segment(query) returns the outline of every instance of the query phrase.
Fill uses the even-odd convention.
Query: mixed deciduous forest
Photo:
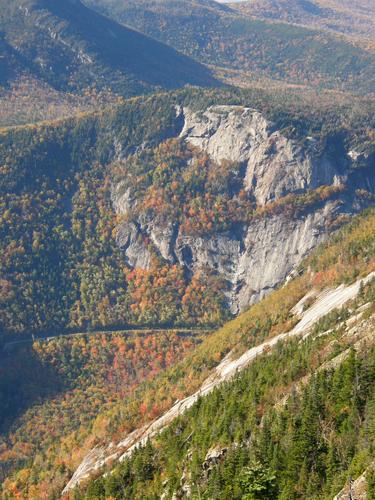
[[[223,499],[260,500],[325,500],[350,490],[375,500],[375,181],[375,96],[374,9],[369,0],[256,0],[232,3],[210,0],[0,0],[0,497],[5,500]]]
[[[30,407],[3,435],[4,443],[15,443],[2,448],[7,458],[8,478],[4,483],[3,496],[10,498],[15,494],[49,495],[60,492],[84,455],[97,443],[118,439],[145,423],[162,414],[174,403],[195,391],[224,356],[231,350],[238,356],[247,349],[292,327],[297,320],[289,311],[313,286],[321,289],[352,281],[366,275],[374,269],[374,251],[375,218],[373,210],[364,215],[356,218],[336,234],[330,241],[318,248],[301,267],[303,274],[206,338],[183,337],[185,345],[180,346],[181,338],[156,334],[137,337],[104,335],[58,339],[34,345],[35,357],[26,349],[26,359],[44,360],[47,368],[64,380],[69,390]],[[212,418],[207,419],[210,431],[202,441],[199,436],[199,454],[194,462],[197,474],[204,455],[211,445],[225,445],[246,429],[243,422],[259,423],[264,412],[272,410],[272,405],[305,375],[313,374],[322,363],[350,347],[351,339],[344,336],[340,325],[348,316],[344,309],[327,316],[317,325],[311,341],[296,349],[296,343],[281,348],[271,356],[261,357],[247,373],[259,382],[259,390],[248,381],[238,380],[239,387],[252,388],[241,395],[248,404],[234,419],[238,426],[232,428],[225,416],[237,408],[236,401],[225,411],[215,413],[224,416],[216,422],[220,432],[211,434]],[[148,488],[152,496],[160,485],[160,475],[162,471],[159,466],[133,483],[135,488]],[[116,473],[113,492],[120,491],[130,494],[129,477],[133,478],[134,470],[130,460],[128,473]],[[372,283],[363,289],[356,303],[347,308],[353,310],[361,304],[371,303],[371,308],[366,311],[367,318],[372,316],[374,291]],[[50,422],[62,415],[66,415],[67,435],[63,432],[50,443],[49,430]],[[336,465],[344,478],[351,459],[355,456],[359,437],[351,432],[353,452]],[[66,397],[70,401],[82,401],[91,416],[87,425],[79,425],[82,415],[79,404],[65,406]],[[207,409],[221,391],[231,397],[232,385],[217,390],[208,400]],[[33,460],[20,460],[39,442],[39,451]],[[146,354],[151,347],[161,354],[160,364]],[[3,387],[11,387],[9,379],[14,371],[4,370]],[[181,421],[186,423],[204,404],[203,400]],[[21,349],[18,363],[11,357],[12,366],[24,366],[24,355]],[[26,431],[29,425],[34,429],[44,429],[41,442],[35,432]],[[247,453],[241,466],[246,467],[256,458]],[[337,487],[318,476],[321,488]],[[108,488],[100,480],[89,495],[95,495],[96,488]],[[126,385],[116,386],[117,377],[125,377]],[[357,468],[362,467],[371,455],[371,449]],[[173,355],[173,366],[159,371],[160,367],[171,363]],[[123,356],[116,352],[119,345],[124,346]],[[90,398],[93,393],[99,401],[98,406]],[[320,338],[319,334],[331,329],[331,333]],[[129,396],[127,386],[137,388]],[[286,372],[280,380],[280,365]],[[111,389],[102,393],[103,383]],[[217,439],[222,431],[227,440]],[[20,384],[21,377],[17,376],[13,383]],[[18,449],[18,442],[23,442],[22,449]],[[290,437],[294,425],[290,422]],[[173,477],[180,472],[180,468],[175,470]],[[77,453],[71,455],[72,445]],[[277,384],[270,382],[277,376]],[[349,381],[345,391],[351,390]],[[119,364],[116,369],[114,365],[116,359]],[[56,463],[61,465],[56,473]],[[251,405],[256,396],[257,404]],[[362,426],[362,419],[356,425]],[[188,439],[184,446],[190,446]],[[332,439],[336,438],[333,430]]]
[[[26,477],[34,466],[42,467],[48,462],[50,471],[55,470],[55,479],[44,481],[38,474],[29,476],[30,484],[27,495],[42,498],[45,493],[61,486],[61,479],[72,473],[71,467],[81,458],[83,449],[95,445],[113,429],[114,422],[105,417],[97,418],[99,414],[119,405],[125,399],[131,400],[132,395],[139,387],[152,381],[157,375],[175,364],[201,342],[201,335],[195,335],[187,331],[146,331],[127,333],[99,333],[92,335],[66,336],[30,344],[9,346],[8,350],[2,355],[0,371],[0,403],[2,408],[0,426],[0,472],[2,481],[13,470],[19,468],[24,469],[20,477]],[[117,421],[122,426],[117,429],[118,435],[127,431],[127,423],[119,417]],[[18,488],[9,482],[9,495],[17,494]],[[160,412],[156,402],[149,410],[152,415]],[[149,409],[140,404],[138,410],[142,415]]]
[[[155,254],[150,270],[133,270],[126,265],[116,241],[116,228],[121,221],[113,211],[110,187],[113,179],[123,179],[136,186],[135,193],[143,202],[139,205],[159,217],[176,218],[188,234],[209,234],[258,217],[284,212],[290,217],[307,207],[338,194],[341,186],[322,188],[304,195],[288,196],[259,210],[236,185],[239,165],[215,165],[205,156],[192,150],[180,141],[167,138],[178,135],[180,127],[174,104],[203,105],[226,102],[256,105],[286,133],[298,139],[307,133],[313,134],[322,147],[332,148],[332,154],[338,154],[343,146],[356,148],[368,156],[373,154],[375,143],[370,131],[371,107],[360,100],[354,113],[344,102],[326,111],[291,99],[292,107],[281,106],[279,94],[269,95],[260,91],[185,91],[126,102],[106,111],[50,123],[3,130],[1,134],[1,217],[0,228],[1,242],[0,323],[3,333],[42,332],[46,333],[62,329],[79,331],[95,328],[132,325],[217,325],[229,317],[224,294],[226,284],[214,273],[207,274],[204,269],[188,279],[180,267],[168,264]],[[120,162],[116,161],[116,144],[120,146],[123,155],[146,141],[151,147]]]

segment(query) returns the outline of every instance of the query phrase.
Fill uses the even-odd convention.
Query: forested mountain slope
[[[374,421],[374,215],[373,211],[360,217],[312,254],[302,267],[303,274],[212,335],[182,363],[138,396],[143,404],[160,404],[176,394],[179,401],[159,419],[142,427],[130,434],[125,434],[117,445],[98,446],[86,457],[69,487],[81,484],[81,493],[72,491],[72,498],[136,498],[180,495],[185,498],[201,495],[208,498],[242,498],[245,493],[254,495],[260,481],[266,498],[316,498],[316,494],[329,499],[344,487],[349,476],[356,477],[367,471],[369,491],[373,493]],[[108,468],[120,457],[121,464],[111,473],[85,484],[84,480],[106,464]],[[168,381],[174,379],[175,394],[167,394]],[[183,397],[199,389],[191,404]],[[129,408],[127,422],[136,416]],[[189,390],[183,382],[189,379]],[[248,356],[254,350],[258,355]]]
[[[374,141],[371,132],[373,101],[331,102],[332,107],[323,111],[318,107],[303,104],[290,95],[271,95],[261,92],[187,91],[128,101],[104,112],[55,123],[5,130],[1,134],[1,299],[0,323],[3,335],[40,333],[133,325],[216,325],[276,287],[319,242],[356,212],[374,203]],[[204,134],[207,123],[212,132]]]
[[[239,4],[204,0],[0,0],[0,498],[6,500],[220,499],[343,500],[351,484],[355,495],[375,499],[375,92],[374,9],[369,0],[256,0]]]
[[[189,350],[201,341],[199,337],[151,334],[137,335],[122,334],[56,339],[46,343],[37,342],[32,349],[22,350],[19,357],[10,357],[4,366],[2,396],[9,411],[9,420],[2,432],[2,457],[4,483],[2,493],[6,499],[14,495],[42,497],[59,494],[90,449],[95,448],[86,461],[88,474],[102,458],[124,453],[137,435],[128,435],[135,429],[149,429],[149,423],[169,410],[177,402],[175,409],[183,408],[184,399],[198,390],[205,381],[216,382],[215,366],[222,365],[221,373],[227,373],[228,363],[241,358],[243,353],[265,342],[264,354],[275,348],[273,339],[292,329],[315,308],[312,337],[301,346],[298,338],[284,348],[276,347],[270,364],[261,357],[250,373],[258,373],[264,390],[270,391],[263,400],[263,391],[249,394],[247,410],[235,415],[237,405],[234,400],[230,406],[234,413],[228,413],[224,408],[215,414],[224,416],[212,427],[212,415],[207,417],[211,427],[221,431],[203,439],[197,433],[197,460],[192,460],[197,474],[210,446],[224,446],[243,437],[229,424],[232,420],[246,433],[260,420],[264,409],[280,401],[311,372],[352,345],[370,350],[373,340],[373,280],[366,279],[374,269],[374,243],[375,217],[373,211],[356,218],[323,246],[319,247],[300,269],[301,276],[293,280],[205,339],[188,355]],[[191,443],[188,432],[183,431],[182,446],[178,429],[173,435],[180,450],[178,455],[166,453],[179,466],[165,469],[164,457],[160,466],[149,468],[141,450],[139,459],[143,465],[130,466],[130,480],[121,471],[108,486],[100,482],[89,487],[90,498],[101,498],[104,486],[108,496],[131,498],[141,492],[160,493],[165,476],[170,477],[169,489],[179,487],[185,454]],[[335,483],[318,476],[322,486],[339,490],[345,482],[349,461],[355,456],[359,431],[364,417],[362,405],[361,418],[356,425],[355,437],[345,435],[343,447],[351,438],[346,454],[336,464]],[[19,418],[11,420],[11,415],[17,415],[17,403],[6,388],[10,379],[17,383],[16,395],[34,387],[27,411],[21,405]],[[332,309],[337,304],[344,304],[346,309],[322,317],[330,308],[316,309],[316,305],[337,287],[338,301],[328,301]],[[363,472],[370,457],[371,450],[354,461],[349,473],[355,474]],[[50,438],[50,424],[61,417],[63,422]],[[296,462],[289,488],[294,488],[294,477],[302,464]],[[178,360],[184,354],[186,360],[168,369],[162,369]],[[39,379],[47,370],[52,386]],[[107,447],[110,441],[123,445]],[[34,368],[43,363],[43,372]],[[151,350],[158,354],[156,358],[148,354]],[[133,436],[126,446],[125,438]],[[345,303],[348,298],[354,299],[353,303]],[[221,433],[228,438],[218,440]],[[253,386],[246,380],[245,387]],[[139,387],[140,377],[144,379]]]
[[[373,48],[354,44],[352,40],[318,29],[308,28],[288,23],[257,19],[236,10],[235,5],[230,7],[216,2],[165,0],[132,0],[124,2],[116,0],[86,0],[87,4],[121,22],[168,44],[199,61],[217,68],[231,70],[242,75],[237,80],[244,84],[255,79],[276,79],[296,84],[303,84],[350,90],[357,92],[373,92],[375,88],[375,57]],[[285,9],[289,11],[289,2]]]
[[[72,474],[76,463],[80,460],[84,449],[95,445],[101,435],[106,436],[112,425],[107,418],[97,418],[104,411],[109,411],[131,396],[140,384],[148,383],[159,373],[179,361],[201,341],[201,336],[188,331],[149,331],[95,333],[91,335],[75,335],[20,344],[10,344],[0,356],[0,483],[14,471],[25,469],[20,477],[27,475],[30,481],[27,495],[25,489],[23,498],[49,498],[49,494],[62,488],[67,475]],[[44,481],[37,471],[43,463],[49,463],[51,475]],[[9,495],[16,494],[17,487],[10,486]],[[31,468],[36,467],[34,476],[28,474]]]
[[[318,28],[328,29],[332,31],[368,41],[375,41],[375,8],[373,2],[366,0],[357,0],[353,1],[341,0],[251,0],[231,4],[232,8],[238,10],[243,13],[259,18],[280,21]]]
[[[66,94],[71,92],[81,94],[101,90],[127,96],[138,95],[162,88],[177,88],[187,84],[207,86],[217,84],[205,67],[167,46],[124,26],[118,24],[86,7],[78,0],[15,0],[11,2],[1,0],[0,5],[0,87],[8,87],[20,81],[28,85],[31,94],[39,92],[32,88],[39,82],[39,91],[43,95],[43,85],[47,84],[62,94],[62,100]]]
[[[327,350],[327,341],[305,341],[301,347],[292,342],[287,346],[280,346],[275,354],[259,360],[234,382],[226,384],[198,403],[163,432],[154,445],[149,442],[137,450],[131,458],[126,457],[113,474],[93,482],[89,487],[86,498],[140,498],[144,495],[163,495],[170,499],[175,491],[184,498],[194,498],[198,493],[207,498],[240,499],[246,494],[251,498],[315,498],[318,493],[324,498],[332,498],[348,481],[349,475],[356,478],[364,472],[366,479],[363,489],[368,492],[368,499],[374,494],[374,456],[373,452],[374,398],[374,353],[373,338],[374,320],[362,321],[358,327],[367,342],[350,351],[350,342],[345,346],[335,339],[336,349],[347,348],[344,353],[336,355],[331,351],[329,361],[316,366],[317,372],[310,377],[312,349]],[[279,378],[276,370],[282,371],[284,379],[299,389],[279,403],[272,395]],[[305,377],[299,386],[296,372]],[[218,412],[223,418],[217,419]]]

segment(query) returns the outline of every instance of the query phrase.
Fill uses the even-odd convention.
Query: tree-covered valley
[[[374,10],[369,0],[261,0],[234,2],[207,0],[0,0],[0,497],[9,500],[215,499],[268,500],[375,499],[375,304],[375,189]]]
[[[137,212],[127,215],[116,212],[113,205],[113,184],[120,181],[128,187],[136,186],[135,197],[141,197],[142,212],[166,227],[169,221],[178,222],[183,235],[200,236],[207,239],[216,234],[226,234],[255,220],[277,216],[287,221],[331,199],[342,198],[339,205],[356,207],[371,204],[374,196],[371,184],[360,184],[362,174],[371,179],[373,168],[374,143],[366,122],[371,111],[360,101],[357,115],[351,116],[354,125],[348,132],[337,111],[323,112],[296,104],[296,115],[289,109],[280,108],[277,94],[270,99],[267,94],[247,92],[185,91],[130,101],[111,110],[54,123],[3,130],[1,145],[1,303],[0,322],[3,335],[52,333],[57,330],[76,331],[109,327],[144,326],[211,326],[221,324],[229,314],[225,292],[228,285],[224,275],[213,267],[196,265],[189,268],[181,261],[166,260],[145,231],[139,235],[150,256],[150,262],[145,268],[129,263],[116,238],[126,218],[136,218]],[[192,103],[199,108],[224,102],[260,104],[276,126],[285,129],[298,140],[308,126],[322,149],[331,148],[330,155],[339,155],[341,148],[364,148],[364,158],[352,170],[356,174],[345,181],[349,184],[326,186],[321,182],[316,189],[306,189],[304,195],[297,189],[261,207],[241,185],[240,165],[225,163],[218,165],[177,137],[182,127],[174,106]],[[134,155],[140,144],[151,145]],[[345,219],[345,211],[336,215]]]
[[[210,498],[242,498],[251,482],[245,475],[254,473],[273,477],[272,488],[292,498],[313,498],[317,490],[326,495],[343,487],[349,475],[358,476],[370,466],[373,455],[371,385],[373,381],[370,353],[373,345],[373,279],[359,288],[359,294],[339,310],[334,310],[317,321],[306,339],[281,342],[272,350],[265,350],[248,369],[200,400],[162,432],[155,442],[149,440],[103,481],[100,476],[91,484],[79,483],[79,490],[72,490],[72,498],[126,498],[159,497],[165,488],[171,494],[178,488],[198,487]],[[204,333],[195,337],[188,333],[100,334],[35,342],[32,348],[19,346],[16,352],[9,352],[2,376],[2,397],[11,416],[16,410],[15,394],[30,405],[10,424],[4,421],[2,459],[9,477],[4,481],[3,494],[7,499],[16,496],[41,498],[59,494],[75,469],[91,450],[105,450],[109,441],[116,443],[140,426],[157,419],[177,401],[181,401],[198,388],[228,354],[235,359],[248,349],[290,330],[297,323],[299,313],[292,307],[306,295],[302,310],[308,310],[315,301],[311,292],[338,286],[344,287],[369,275],[374,266],[374,213],[369,211],[339,232],[332,240],[321,247],[301,266],[301,275],[214,333]],[[50,384],[39,394],[37,372],[42,378],[47,372]],[[115,456],[126,451],[126,447],[107,449]],[[309,456],[303,473],[299,457]],[[22,396],[23,392],[36,398],[32,403]],[[310,432],[308,440],[302,427],[311,425]],[[301,474],[310,476],[311,470],[316,472],[307,483]],[[43,372],[36,370],[36,363],[43,363]],[[3,388],[17,386],[10,393]],[[327,379],[325,372],[332,373],[332,379]],[[281,439],[279,453],[275,444]],[[113,461],[104,461],[110,469]],[[315,454],[317,445],[323,448]],[[326,445],[327,428],[330,436]]]

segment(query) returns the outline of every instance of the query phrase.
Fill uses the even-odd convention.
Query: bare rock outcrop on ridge
[[[305,147],[300,146],[294,141],[286,137],[258,112],[249,108],[245,108],[238,106],[215,106],[202,113],[192,112],[188,109],[184,110],[185,122],[181,135],[186,141],[200,149],[206,151],[211,158],[217,162],[224,160],[243,163],[245,167],[244,188],[253,194],[259,206],[288,194],[300,192],[320,186],[340,183],[346,175],[340,175],[338,167],[331,162],[325,155],[317,157],[314,138],[307,138]]]
[[[143,214],[134,221],[123,223],[118,232],[118,244],[123,249],[126,262],[133,268],[149,268],[151,257],[145,240],[151,243],[164,260],[170,263],[178,263],[191,275],[200,268],[207,268],[215,271],[228,282],[227,301],[232,313],[237,313],[258,300],[277,287],[313,248],[327,237],[333,225],[340,217],[350,215],[364,207],[363,201],[356,198],[356,188],[364,188],[375,193],[374,176],[368,166],[364,169],[356,168],[356,160],[351,151],[343,154],[338,161],[331,158],[330,151],[319,151],[315,139],[308,137],[299,142],[286,136],[260,113],[252,109],[238,106],[214,106],[202,111],[193,111],[188,108],[177,108],[177,120],[182,122],[180,138],[198,149],[207,153],[217,164],[224,160],[241,164],[243,187],[260,208],[289,194],[302,194],[322,186],[348,186],[344,194],[309,207],[298,217],[276,214],[257,218],[233,231],[219,232],[205,236],[193,236],[185,234],[174,220],[160,222]],[[126,214],[135,202],[130,189],[120,182],[112,188],[112,198],[115,211],[120,214]]]

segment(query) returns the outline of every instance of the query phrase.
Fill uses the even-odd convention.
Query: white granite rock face
[[[249,108],[233,106],[215,106],[202,113],[191,112],[188,108],[184,110],[185,122],[181,135],[188,143],[206,152],[214,161],[219,162],[223,160],[244,163],[246,167],[244,185],[245,189],[253,194],[258,205],[263,205],[289,193],[313,189],[321,185],[328,185],[339,181],[340,177],[334,165],[325,157],[314,158],[314,140],[307,140],[308,148],[304,149],[293,141],[285,137],[277,130],[273,130],[272,124],[267,121],[260,113]]]
[[[130,266],[148,268],[150,264],[150,254],[143,240],[146,236],[165,260],[171,263],[180,263],[190,274],[201,268],[209,268],[219,273],[229,283],[228,303],[232,312],[237,313],[275,289],[314,247],[328,236],[330,223],[341,214],[354,212],[356,208],[341,200],[329,201],[309,209],[297,218],[283,214],[254,219],[245,227],[238,227],[236,231],[197,237],[183,234],[176,221],[162,222],[142,216],[134,223],[124,223],[118,231],[118,244],[124,251],[125,259]],[[180,137],[198,149],[205,151],[216,163],[224,160],[243,163],[243,188],[253,196],[259,207],[290,193],[298,194],[323,185],[335,185],[346,181],[346,167],[339,170],[324,154],[318,156],[313,138],[306,138],[303,146],[284,136],[258,112],[251,109],[235,106],[214,106],[200,113],[181,108],[177,111],[184,116],[184,124]],[[126,215],[134,204],[130,190],[120,182],[112,191],[113,206],[118,213]],[[350,154],[342,163],[350,164]]]
[[[232,296],[232,303],[240,310],[261,299],[268,292],[276,288],[286,277],[311,251],[317,245],[326,237],[327,231],[325,226],[326,222],[338,208],[334,203],[329,203],[324,208],[314,211],[299,219],[289,219],[283,216],[276,216],[257,221],[249,226],[244,242],[244,250],[239,257],[235,279],[237,293]]]

